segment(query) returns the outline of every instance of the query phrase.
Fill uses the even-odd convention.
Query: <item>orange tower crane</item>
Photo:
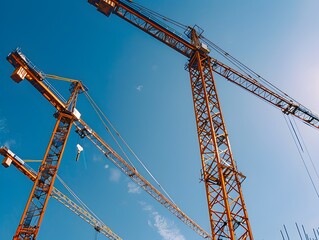
[[[69,133],[70,133],[73,122],[79,119],[80,115],[75,107],[78,93],[86,90],[80,82],[73,82],[70,89],[71,95],[68,101],[64,103],[54,95],[48,95],[47,92],[51,91],[47,85],[38,83],[43,81],[44,77],[26,57],[20,51],[15,51],[7,57],[7,60],[16,68],[11,78],[18,83],[25,78],[29,80],[32,85],[46,98],[53,104],[55,105],[58,111],[55,115],[57,119],[52,135],[36,178],[24,211],[15,235],[12,239],[35,239],[38,233],[41,222],[50,196],[52,192],[53,186]],[[40,81],[35,81],[36,78]]]
[[[69,209],[88,223],[95,229],[106,237],[111,240],[123,240],[102,222],[87,211],[75,203],[59,190],[57,188],[53,187],[51,194],[51,197],[55,198],[58,201],[63,205]],[[4,161],[3,159],[2,165],[7,168],[12,164],[13,165],[31,180],[35,182],[37,175],[36,171],[29,167],[25,162],[9,149],[6,147],[0,147],[0,154],[4,156]]]
[[[202,177],[205,184],[212,238],[216,240],[221,239],[253,239],[253,236],[241,188],[245,176],[238,171],[230,146],[229,140],[216,89],[213,72],[218,74],[280,109],[285,113],[293,115],[308,124],[319,129],[319,117],[311,111],[280,91],[273,90],[263,84],[259,81],[247,74],[237,71],[209,56],[209,50],[203,42],[202,30],[197,27],[188,27],[185,32],[187,38],[158,19],[153,12],[129,0],[88,0],[89,3],[106,16],[116,15],[187,57],[195,114],[202,166]]]
[[[93,129],[80,118],[77,110],[69,111],[69,105],[63,102],[57,94],[51,90],[44,80],[44,74],[33,65],[20,50],[15,50],[8,55],[7,59],[15,68],[12,78],[18,82],[25,78],[60,112],[70,114],[70,119],[76,119],[71,123],[76,126],[76,131],[82,138],[85,137],[91,141],[97,149],[101,151],[105,157],[112,161],[121,171],[129,177],[139,186],[143,189],[157,201],[198,234],[204,238],[211,238],[211,236],[193,220],[189,217],[177,206],[157,189],[148,181],[142,176],[139,173],[133,166],[128,163],[102,139]],[[24,236],[26,236],[30,239],[36,239],[37,234],[40,227],[41,221],[37,221],[39,216],[36,213],[30,216],[32,222],[34,221],[38,225],[33,225],[29,224],[28,226],[30,234],[26,235],[26,230],[20,227],[25,225],[19,225],[16,235],[13,239],[25,239]],[[42,218],[46,208],[42,208],[41,214]],[[25,212],[22,218],[23,220],[25,217]],[[20,234],[25,234],[21,238]],[[37,176],[39,178],[40,170]],[[61,152],[60,157],[61,159],[62,154]],[[53,186],[51,183],[51,189]],[[27,205],[30,205],[29,201]]]

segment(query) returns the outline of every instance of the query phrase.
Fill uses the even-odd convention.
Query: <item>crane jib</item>
[[[292,115],[301,120],[306,124],[315,128],[319,130],[319,116],[307,108],[300,104],[295,102],[292,98],[286,95],[279,92],[275,92],[261,83],[255,79],[251,77],[239,72],[235,70],[215,59],[211,58],[211,62],[212,68],[214,72],[220,75],[229,81],[243,88],[256,96],[260,97],[263,100],[280,109],[283,113]]]

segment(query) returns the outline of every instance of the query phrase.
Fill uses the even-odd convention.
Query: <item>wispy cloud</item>
[[[144,203],[146,202],[141,202],[139,203],[143,206],[143,210],[149,212],[151,217],[152,217],[152,220],[148,220],[148,225],[153,228],[154,227],[162,238],[162,240],[186,240],[184,236],[180,233],[180,231],[176,226],[174,222],[168,220],[164,217],[159,214],[151,205]]]
[[[149,220],[147,221],[149,226],[152,228],[153,226],[152,222],[153,221]]]
[[[140,92],[143,90],[144,86],[142,85],[140,85],[136,87],[136,90]]]
[[[137,194],[141,193],[141,191],[140,187],[136,184],[132,182],[128,182],[128,193]]]
[[[119,170],[115,169],[110,169],[110,173],[109,180],[113,182],[119,182],[121,177],[121,172]]]
[[[0,133],[6,133],[7,131],[7,120],[5,118],[1,118],[0,121]]]
[[[10,140],[6,140],[3,144],[5,146],[10,149],[12,145],[16,144],[16,141],[13,139],[8,139]]]
[[[100,154],[94,153],[92,157],[93,161],[99,162],[102,161],[102,155]]]
[[[153,70],[151,71],[157,71],[158,69],[158,65],[152,65],[151,69]]]

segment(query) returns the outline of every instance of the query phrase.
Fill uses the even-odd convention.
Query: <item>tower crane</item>
[[[102,222],[95,217],[86,210],[82,208],[70,199],[64,194],[54,186],[51,193],[51,197],[55,198],[58,201],[63,205],[69,209],[88,223],[95,229],[106,237],[111,240],[121,240],[121,238]],[[0,147],[0,154],[4,156],[4,159],[2,163],[3,167],[8,167],[12,164],[32,181],[35,182],[37,175],[36,171],[29,167],[25,162],[9,149],[6,147]]]
[[[253,77],[243,71],[238,71],[210,56],[208,47],[204,43],[201,29],[197,27],[188,27],[183,35],[164,23],[144,8],[139,5],[127,0],[88,0],[98,11],[107,16],[114,14],[185,56],[188,60],[187,68],[189,72],[193,99],[202,167],[202,177],[205,185],[212,239],[253,239],[253,236],[243,195],[241,185],[245,177],[237,168],[233,155],[230,148],[230,144],[216,89],[213,72],[218,74],[281,110],[284,114],[295,116],[312,127],[319,128],[319,117],[310,110],[297,102],[292,98],[280,91],[274,90],[257,80],[259,76]]]
[[[63,153],[73,122],[80,118],[80,114],[75,107],[78,94],[86,90],[84,86],[79,82],[72,82],[70,90],[71,94],[67,102],[65,103],[55,95],[49,95],[46,93],[51,91],[47,85],[38,83],[43,81],[44,77],[40,71],[36,71],[36,67],[19,51],[15,51],[8,59],[12,65],[17,67],[11,77],[17,83],[21,82],[24,78],[28,79],[33,86],[59,110],[55,114],[57,120],[50,140],[32,189],[15,235],[14,235],[13,239],[35,239],[38,233],[50,195],[52,191],[57,172]],[[39,78],[39,82],[33,80]]]
[[[129,177],[139,186],[143,189],[157,201],[198,234],[204,238],[211,238],[211,236],[193,220],[184,213],[181,209],[158,190],[137,171],[134,167],[129,164],[114,150],[84,121],[79,116],[79,112],[73,107],[73,111],[69,111],[69,105],[63,102],[57,94],[51,90],[44,80],[44,74],[33,65],[20,50],[16,50],[7,55],[7,60],[12,64],[15,69],[13,74],[11,77],[17,82],[21,82],[25,77],[56,109],[60,112],[69,114],[72,124],[76,126],[76,131],[82,138],[86,137],[102,152],[104,156],[110,160],[125,174]],[[36,227],[29,224],[30,232],[27,236],[31,239],[36,239],[37,234],[41,223],[41,221],[37,221]],[[26,232],[21,227],[21,223],[20,223],[15,236],[14,239],[26,239],[18,235]],[[32,215],[27,220],[36,222],[38,215]],[[41,214],[42,218],[45,211],[43,207]],[[26,218],[24,212],[22,219]],[[84,91],[84,87],[78,89]],[[67,101],[71,103],[75,101]],[[37,181],[39,177],[39,171],[38,176]],[[53,186],[51,183],[51,189]],[[37,218],[34,221],[33,218]],[[61,159],[62,152],[60,156]]]

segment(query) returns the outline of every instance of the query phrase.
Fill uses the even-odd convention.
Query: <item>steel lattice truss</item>
[[[54,187],[51,196],[57,200],[76,214],[92,226],[99,232],[101,233],[109,239],[112,240],[122,240],[119,236],[114,233],[111,229],[104,224],[104,223],[97,219],[87,211],[79,206],[74,202],[72,201],[65,195],[57,189],[55,188]]]
[[[318,129],[319,129],[319,117],[313,112],[307,108],[296,102],[291,98],[286,95],[283,95],[267,87],[260,82],[250,76],[245,75],[216,60],[216,59],[211,58],[211,64],[214,72],[220,75],[229,81],[241,87],[265,101],[280,109],[283,113],[292,115],[300,119],[307,124]]]
[[[44,159],[39,170],[37,179],[35,181],[25,210],[15,235],[13,239],[35,239],[39,229],[45,209],[51,193],[56,175],[58,169],[65,145],[66,145],[66,140],[71,129],[73,116],[68,114],[59,113],[57,117],[57,121],[46,153],[45,154]]]
[[[213,239],[253,239],[250,233],[250,227],[241,190],[241,182],[245,177],[237,171],[236,165],[231,153],[229,142],[215,86],[212,70],[209,57],[200,55],[198,52],[191,60],[189,64],[189,69],[195,112],[200,149],[201,154],[203,181],[205,182],[209,213],[213,235]]]
[[[76,132],[82,137],[86,137],[110,160],[124,173],[128,176],[139,186],[143,189],[166,208],[173,214],[193,230],[198,234],[204,238],[211,238],[211,236],[193,220],[190,218],[180,209],[159,191],[149,182],[145,178],[139,174],[137,170],[129,164],[110,147],[105,141],[82,120],[80,120],[73,123],[76,127]]]

